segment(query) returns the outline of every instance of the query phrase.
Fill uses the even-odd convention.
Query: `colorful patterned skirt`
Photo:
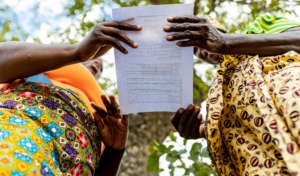
[[[82,100],[72,91],[49,85],[30,82],[24,82],[11,86],[4,90],[0,91],[0,176],[13,175],[19,176],[42,175],[65,175],[70,176],[87,175],[92,175],[99,164],[101,149],[101,141],[92,116]]]
[[[212,167],[218,175],[227,175],[231,176],[246,175],[258,175],[262,176],[279,175],[283,176],[300,174],[300,118],[299,114],[300,110],[300,55],[292,51],[283,55],[268,57],[249,57],[235,65],[232,63],[223,64],[231,67],[220,68],[216,75],[208,96],[207,101],[206,136],[208,144],[208,148],[212,161]]]

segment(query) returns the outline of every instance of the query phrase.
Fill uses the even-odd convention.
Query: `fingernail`
[[[142,29],[142,26],[137,26],[137,29]]]
[[[183,113],[183,109],[180,109],[179,112],[179,114],[182,114]]]
[[[165,25],[164,30],[169,31],[170,30],[170,26],[166,26]]]
[[[173,17],[168,17],[167,20],[169,21],[173,21]]]
[[[181,42],[177,42],[176,45],[181,46]]]
[[[199,114],[197,117],[197,119],[201,119],[202,115],[203,114]]]
[[[193,108],[193,106],[191,104],[189,107],[189,110],[192,110]]]
[[[166,39],[168,40],[170,40],[174,37],[172,36],[167,36]]]
[[[127,54],[128,54],[128,51],[126,49],[124,53]]]
[[[138,46],[138,44],[134,43],[133,45],[136,49]]]

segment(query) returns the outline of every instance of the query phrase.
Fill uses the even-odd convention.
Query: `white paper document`
[[[121,8],[113,9],[113,21],[122,21],[134,17],[134,20],[128,21],[127,23],[144,26],[142,30],[137,32],[127,31],[122,31],[133,41],[138,44],[138,48],[134,49],[122,43],[129,53],[125,55],[115,49],[115,61],[117,76],[117,83],[121,113],[126,114],[141,112],[166,111],[176,112],[181,107],[185,108],[193,102],[193,47],[178,47],[175,42],[170,42],[166,40],[166,36],[171,34],[163,31],[163,27],[172,24],[167,21],[167,17],[174,16],[193,15],[193,4],[179,4],[177,5],[164,5]]]

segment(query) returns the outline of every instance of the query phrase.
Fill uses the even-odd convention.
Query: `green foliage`
[[[166,160],[169,162],[170,176],[174,175],[175,169],[178,168],[184,169],[185,171],[184,175],[188,175],[192,173],[192,174],[201,176],[206,175],[215,174],[208,163],[203,162],[203,159],[209,157],[206,148],[203,148],[201,143],[194,143],[191,148],[188,157],[184,156],[188,152],[186,146],[187,141],[185,138],[183,141],[184,146],[178,143],[177,139],[174,135],[173,131],[169,132],[169,137],[173,143],[174,143],[178,146],[181,146],[181,149],[179,150],[174,149],[174,145],[167,146],[164,144],[160,144],[154,140],[152,141],[152,145],[148,147],[148,151],[150,155],[148,158],[147,172],[156,172],[158,173],[164,170],[159,167],[159,160],[162,156],[166,156]],[[186,166],[184,160],[188,160],[194,161],[191,166]],[[179,161],[180,165],[174,165],[175,161]]]
[[[171,150],[174,146],[170,145],[169,147],[164,146],[166,145],[160,144],[157,141],[153,140],[152,142],[152,146],[151,146],[147,148],[150,155],[148,158],[147,172],[159,172],[163,171],[163,169],[159,169],[159,158],[163,155],[170,152]]]

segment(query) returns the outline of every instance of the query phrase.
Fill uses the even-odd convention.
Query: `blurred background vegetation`
[[[300,1],[292,0],[55,0],[0,0],[0,42],[11,41],[23,41],[39,43],[59,43],[74,44],[81,41],[82,39],[96,23],[111,20],[111,8],[124,7],[169,4],[194,3],[194,14],[199,16],[210,15],[218,19],[225,24],[228,30],[232,33],[241,33],[245,27],[247,23],[253,21],[258,15],[267,14],[283,16],[299,22],[298,16],[300,12]],[[184,163],[174,164],[176,160],[181,161],[182,151],[168,148],[162,143],[168,135],[173,129],[169,121],[173,113],[159,112],[152,113],[141,113],[131,115],[129,142],[120,175],[155,175],[163,170],[159,168],[159,157],[167,155],[170,175],[173,175],[176,168],[183,169],[186,175],[206,175],[211,173],[210,168],[206,167],[208,162],[202,162],[201,157],[207,157],[201,144],[197,143],[193,144],[189,154],[194,162],[187,167]],[[194,103],[198,105],[205,100],[208,91],[215,72],[217,68],[204,63],[199,58],[194,58]],[[99,81],[100,85],[106,93],[117,94],[116,83],[109,74],[104,75]],[[104,72],[114,67],[113,55],[109,55],[104,61]],[[147,173],[146,168],[149,154],[147,150],[147,145],[151,155],[150,158],[156,155],[156,161],[149,164],[156,166],[147,169],[153,173]],[[171,134],[170,140],[175,142]],[[201,155],[200,159],[194,155]],[[152,142],[153,139],[158,142]]]

